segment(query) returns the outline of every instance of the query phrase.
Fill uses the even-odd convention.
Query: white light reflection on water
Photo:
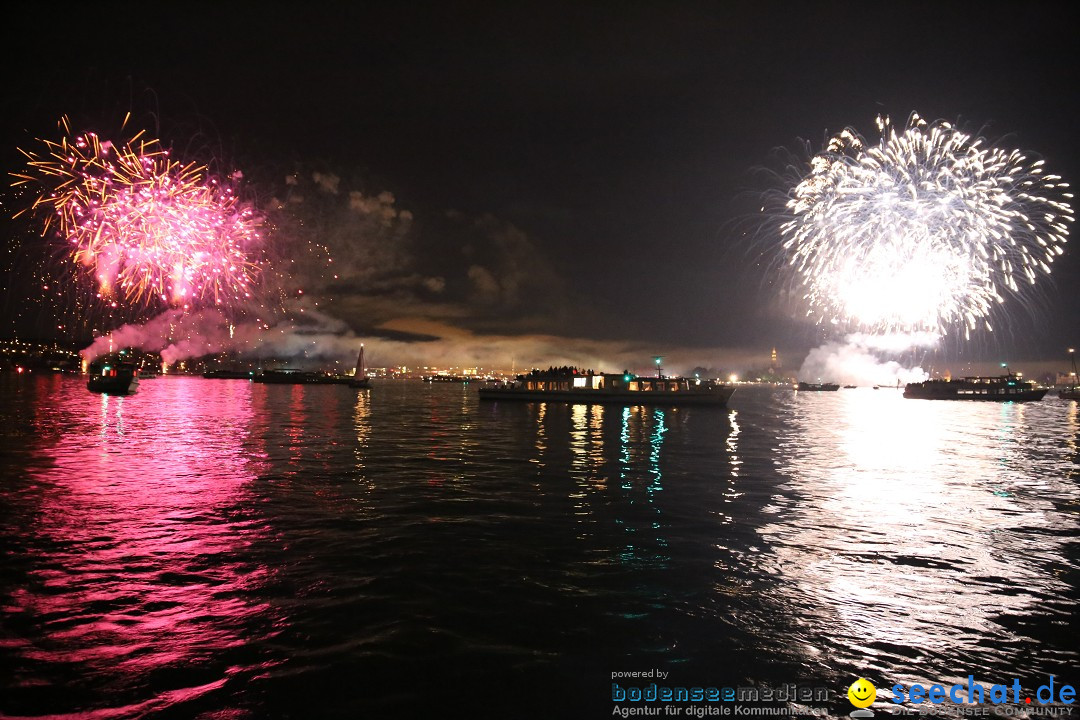
[[[570,412],[571,427],[569,434],[569,447],[571,455],[569,470],[577,488],[569,494],[574,503],[574,513],[582,523],[588,523],[593,515],[592,501],[594,493],[606,487],[607,479],[604,469],[604,446],[603,428],[605,408],[601,405],[571,405]]]
[[[359,389],[353,409],[352,425],[355,436],[355,445],[352,449],[355,481],[355,491],[351,499],[360,505],[368,516],[378,510],[372,498],[375,488],[375,481],[368,471],[368,457],[372,431],[370,393]]]
[[[1058,597],[1070,588],[1061,578],[1046,572],[1047,566],[1067,566],[1065,546],[1078,527],[1075,513],[1063,512],[1061,503],[1076,505],[1077,491],[1065,438],[1075,439],[1076,427],[1058,403],[957,403],[905,400],[898,393],[856,390],[796,397],[789,405],[777,455],[779,470],[790,479],[770,509],[776,519],[758,530],[772,548],[783,595],[794,611],[793,625],[833,626],[823,648],[808,640],[809,652],[863,668],[879,682],[965,681],[967,673],[1000,663],[1003,652],[1017,654],[1017,674],[1062,663],[1063,657],[1034,659],[1030,641],[1019,628],[1037,614],[1059,623],[1072,615],[1067,602]]]
[[[545,425],[545,417],[547,413],[547,403],[539,403],[536,418],[536,437],[535,444],[536,456],[530,460],[541,468],[545,466],[544,457],[547,447]]]
[[[365,461],[371,434],[371,410],[369,392],[358,392],[353,415],[353,425],[356,437],[356,445],[353,451],[355,459],[356,467],[361,477],[364,475]]]
[[[738,412],[731,410],[728,414],[728,420],[730,427],[730,431],[725,442],[725,447],[728,454],[731,467],[730,474],[733,479],[739,478],[739,469],[743,462],[739,459],[738,446],[738,437],[740,432],[740,428],[737,419]]]
[[[734,519],[733,515],[725,511],[743,495],[739,485],[743,479],[740,475],[743,463],[739,449],[741,427],[737,421],[738,412],[731,409],[728,413],[728,434],[724,444],[724,449],[727,456],[729,468],[730,482],[723,491],[724,510],[717,509],[712,511],[721,524],[730,524]]]
[[[114,397],[107,394],[101,394],[101,422],[100,437],[107,438],[111,429],[118,436],[124,435],[123,422],[123,403],[125,398],[122,396]],[[113,419],[110,421],[110,406],[112,406],[112,415]]]

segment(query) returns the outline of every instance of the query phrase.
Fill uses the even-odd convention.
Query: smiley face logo
[[[853,706],[859,708],[863,708],[867,707],[873,703],[876,697],[876,689],[874,685],[864,678],[859,678],[848,688],[848,697]]]

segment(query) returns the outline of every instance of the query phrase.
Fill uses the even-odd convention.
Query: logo
[[[873,703],[876,698],[876,689],[874,685],[864,678],[859,678],[848,688],[848,697],[850,702],[858,709],[850,713],[850,717],[854,718],[873,717],[874,715],[873,711],[864,709]]]

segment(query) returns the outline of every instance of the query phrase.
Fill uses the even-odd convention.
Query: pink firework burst
[[[240,202],[235,191],[239,173],[224,181],[209,177],[205,166],[175,162],[157,140],[144,138],[142,131],[118,146],[90,132],[72,137],[66,117],[60,122],[64,134],[60,141],[40,140],[45,148],[37,152],[22,150],[28,161],[26,173],[14,173],[13,186],[35,185],[39,192],[27,212],[45,212],[45,232],[54,225],[70,245],[72,259],[94,275],[102,298],[113,298],[137,306],[164,304],[183,307],[199,305],[227,306],[249,297],[260,267],[251,255],[259,245],[261,219],[253,209]]]

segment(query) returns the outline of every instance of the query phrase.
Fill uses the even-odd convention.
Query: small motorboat
[[[104,360],[90,365],[87,385],[88,391],[112,395],[128,395],[136,392],[139,382],[139,370],[136,364],[126,361]]]

